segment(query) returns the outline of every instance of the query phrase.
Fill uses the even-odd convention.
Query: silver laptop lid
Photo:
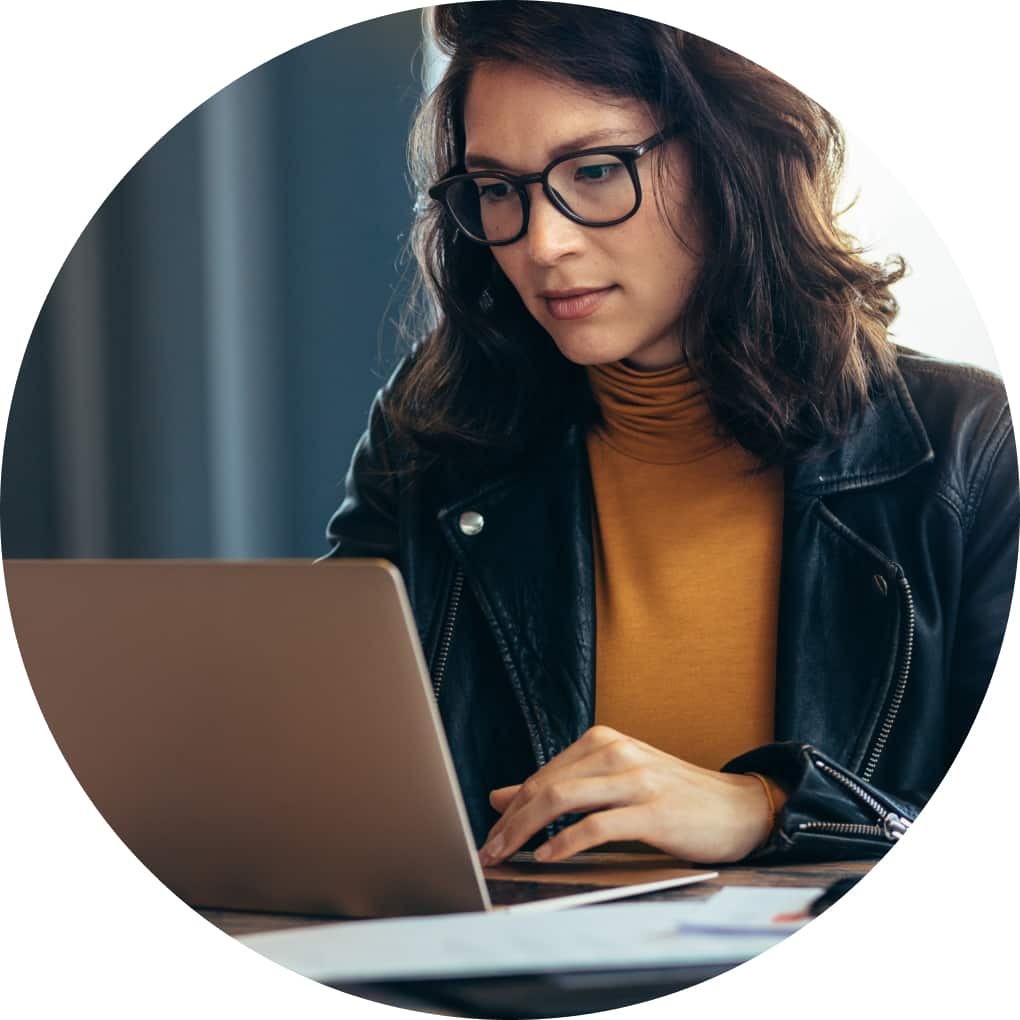
[[[31,683],[53,734],[81,784],[110,825],[145,865],[174,892],[193,905],[330,915],[378,916],[488,909],[488,898],[401,577],[392,565],[381,560],[225,562],[203,561],[12,561],[4,562],[13,622]]]

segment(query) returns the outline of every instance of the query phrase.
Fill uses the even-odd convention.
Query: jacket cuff
[[[918,809],[872,786],[810,744],[783,742],[763,746],[730,761],[720,770],[729,773],[757,772],[773,779],[788,791],[789,795],[766,842],[744,859],[755,862],[871,859],[882,856],[900,837],[916,817]]]

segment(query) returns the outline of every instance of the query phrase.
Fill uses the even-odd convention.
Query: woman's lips
[[[614,285],[605,288],[578,293],[567,296],[557,296],[543,295],[552,316],[560,320],[582,318],[592,314],[598,309],[610,292],[614,289]]]

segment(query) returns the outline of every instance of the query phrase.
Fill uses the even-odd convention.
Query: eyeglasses
[[[545,195],[564,216],[581,225],[592,227],[609,227],[633,217],[640,206],[642,195],[636,162],[676,132],[669,130],[657,134],[634,146],[615,146],[587,149],[563,155],[552,161],[542,172],[517,176],[494,170],[450,174],[428,189],[429,196],[442,203],[464,235],[473,241],[486,246],[509,245],[523,237],[529,227],[530,201],[527,185],[541,183]]]

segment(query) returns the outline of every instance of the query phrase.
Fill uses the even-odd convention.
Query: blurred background
[[[339,501],[350,453],[365,424],[371,397],[396,361],[398,319],[413,270],[403,254],[413,201],[404,168],[407,130],[420,95],[423,59],[418,10],[360,24],[315,40],[258,68],[217,94],[165,135],[119,183],[82,234],[53,285],[30,338],[11,407],[0,482],[0,532],[4,557],[178,557],[223,558],[312,557],[325,553],[324,525]],[[877,256],[902,251],[913,270],[897,291],[903,310],[895,330],[899,342],[951,358],[995,368],[985,329],[950,256],[909,196],[852,132],[845,199],[862,196],[844,222]]]

